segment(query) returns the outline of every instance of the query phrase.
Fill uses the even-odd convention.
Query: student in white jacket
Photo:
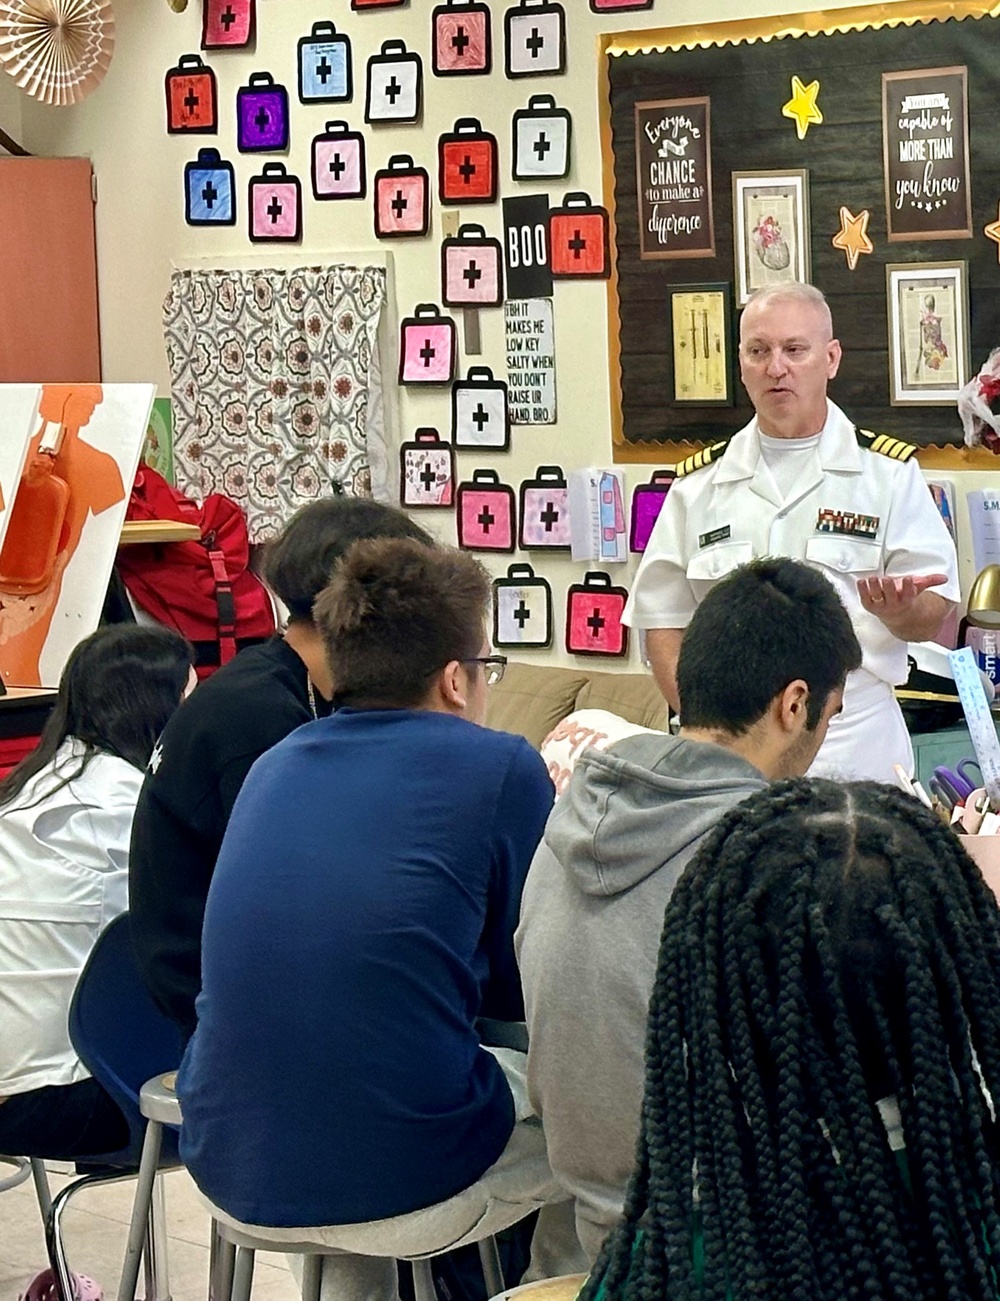
[[[101,930],[127,906],[128,855],[132,818],[146,767],[161,729],[194,682],[189,644],[173,631],[128,624],[102,628],[75,647],[63,673],[56,702],[36,749],[0,782],[0,1152],[56,1159],[102,1154],[123,1146],[129,1135],[120,1109],[83,1067],[69,1040],[68,1013],[76,982]]]

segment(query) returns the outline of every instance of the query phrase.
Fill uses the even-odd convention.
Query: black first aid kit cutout
[[[165,74],[165,86],[167,110],[167,130],[169,134],[216,133],[218,129],[217,88],[215,73],[197,54],[185,54],[179,60],[177,65]]]
[[[450,508],[454,503],[455,459],[453,446],[440,438],[435,428],[420,428],[415,431],[414,439],[401,445],[400,503],[405,508]]]
[[[353,97],[353,77],[351,43],[349,37],[339,32],[331,21],[314,22],[310,34],[301,38],[298,43],[298,92],[300,101],[304,103],[348,101]]]
[[[503,300],[502,250],[499,240],[488,236],[482,226],[475,224],[464,224],[459,227],[457,236],[443,240],[441,254],[442,300],[447,306],[479,307],[500,305]]]
[[[533,568],[528,562],[509,565],[506,576],[494,579],[493,645],[501,649],[548,648],[552,640],[552,596],[550,586],[546,579],[536,576]]]
[[[242,48],[249,45],[254,40],[256,20],[256,0],[203,0],[202,17],[202,49]]]
[[[198,160],[185,164],[185,217],[187,224],[194,226],[219,225],[234,225],[236,221],[235,173],[232,162],[223,160],[216,148],[199,149]]]
[[[504,244],[507,298],[521,299],[551,297],[553,293],[553,281],[549,263],[549,199],[547,195],[529,195],[503,199]]]
[[[510,446],[510,432],[508,386],[505,381],[495,379],[493,372],[488,366],[470,368],[464,381],[456,380],[452,387],[452,438],[456,447],[508,451]]]
[[[523,480],[520,490],[520,548],[527,549],[569,550],[571,543],[567,480],[560,466],[539,466],[534,479]]]
[[[438,148],[439,168],[439,196],[443,204],[493,203],[497,196],[498,174],[498,147],[496,137],[484,130],[477,118],[462,118],[455,122],[453,132],[440,135]]]
[[[508,78],[560,74],[566,70],[565,14],[562,5],[548,0],[520,0],[520,4],[507,10],[505,16],[505,70]]]
[[[489,74],[492,66],[492,37],[490,8],[481,0],[448,0],[435,8],[432,15],[432,69],[436,76],[477,75]]]
[[[516,524],[514,488],[500,482],[497,472],[491,469],[478,469],[473,472],[472,479],[459,485],[457,496],[458,545],[461,549],[504,552],[513,552],[515,548]]]
[[[610,274],[609,220],[606,208],[591,204],[590,196],[583,192],[576,192],[565,195],[562,207],[551,209],[549,222],[550,262],[552,273],[555,278],[608,278]]]
[[[422,113],[422,87],[423,79],[422,62],[419,55],[408,51],[404,42],[400,40],[383,41],[380,54],[371,56],[368,61],[365,121],[370,124],[387,123],[414,123],[420,120]]]
[[[552,95],[535,95],[530,97],[527,108],[515,111],[512,121],[512,175],[515,180],[539,180],[564,178],[569,172],[572,123],[569,111],[559,107]]]
[[[637,485],[632,494],[629,539],[629,548],[631,552],[640,553],[645,551],[652,531],[669,490],[676,476],[676,471],[672,469],[661,469],[654,471],[648,483]]]
[[[262,174],[249,180],[249,197],[250,239],[254,242],[270,242],[275,241],[298,242],[302,235],[302,210],[301,183],[297,177],[287,173],[283,162],[269,161],[264,166]]]
[[[429,228],[429,176],[424,168],[416,166],[411,156],[402,154],[390,157],[387,168],[376,172],[374,184],[375,197],[374,226],[376,236],[383,239],[426,236]]]
[[[610,575],[604,571],[591,571],[586,573],[582,584],[570,585],[567,596],[566,648],[569,653],[577,654],[622,657],[628,653],[628,629],[621,621],[628,595],[626,589],[613,585]]]
[[[346,121],[327,122],[324,132],[314,138],[312,145],[312,188],[316,200],[330,200],[365,197],[366,191],[365,139],[362,133],[350,130]]]
[[[453,379],[457,349],[457,334],[454,319],[442,314],[437,304],[417,304],[414,316],[403,320],[401,330],[399,380],[401,384],[436,385],[449,383]]]

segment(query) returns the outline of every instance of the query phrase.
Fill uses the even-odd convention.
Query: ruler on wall
[[[984,783],[993,808],[1000,811],[1000,742],[983,686],[978,666],[971,648],[964,647],[949,653],[948,658],[977,759],[983,775]]]

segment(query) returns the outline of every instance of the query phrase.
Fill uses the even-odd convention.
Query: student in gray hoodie
[[[575,1202],[576,1229],[583,1250],[591,1262],[620,1214],[634,1162],[644,1078],[643,1055],[646,1021],[666,903],[702,839],[727,810],[774,780],[805,774],[822,742],[830,719],[841,707],[844,679],[861,661],[861,650],[847,613],[833,587],[819,571],[791,558],[765,558],[736,569],[704,598],[686,631],[677,667],[683,721],[679,736],[644,734],[621,740],[605,752],[586,751],[548,821],[525,885],[515,943],[524,989],[529,1038],[528,1084],[531,1101],[543,1122],[551,1167]]]

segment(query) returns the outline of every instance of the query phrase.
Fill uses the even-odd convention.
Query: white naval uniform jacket
[[[857,579],[878,575],[900,576],[947,573],[947,583],[933,590],[952,602],[960,599],[956,550],[915,460],[900,461],[860,446],[854,424],[830,401],[826,423],[795,490],[783,501],[760,451],[756,419],[733,436],[721,458],[676,480],[667,496],[635,578],[623,621],[637,628],[686,628],[698,603],[717,582],[739,565],[770,554],[791,557],[814,565],[832,582],[849,612],[863,652],[862,669],[848,680],[844,714],[832,731],[842,731],[849,725],[850,697],[873,679],[890,686],[907,679],[906,647],[879,619],[863,610],[856,588]],[[830,516],[871,516],[856,532],[830,531]]]

